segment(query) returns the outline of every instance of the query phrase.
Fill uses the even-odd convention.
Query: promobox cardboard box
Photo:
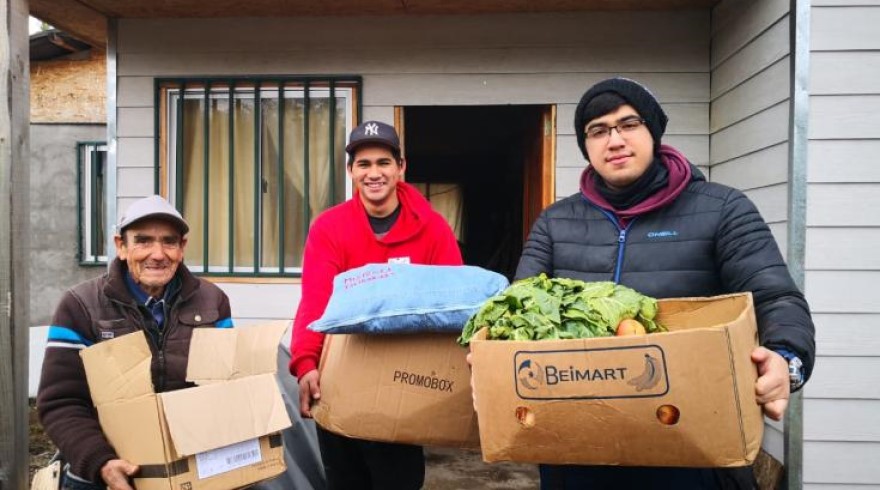
[[[670,332],[637,336],[551,341],[486,340],[485,328],[472,341],[474,383],[483,458],[487,462],[507,460],[536,463],[646,466],[729,467],[751,464],[759,452],[763,433],[763,416],[755,397],[756,369],[749,356],[757,344],[756,324],[751,293],[705,298],[659,300],[659,320]]]
[[[285,470],[280,431],[291,425],[275,379],[277,344],[286,327],[284,322],[238,329],[194,329],[186,378],[200,386],[164,393],[154,394],[150,371],[151,354],[144,332],[137,332],[97,344],[81,351],[92,398],[97,410],[102,429],[120,457],[140,466],[140,470],[134,481],[138,490],[226,490],[240,487],[278,475]]]
[[[479,447],[479,438],[469,381],[470,371],[465,359],[467,350],[456,343],[456,335],[422,333],[416,334],[362,335],[327,335],[320,364],[321,398],[312,410],[315,421],[329,431],[350,437],[379,441],[450,447],[475,448]]]

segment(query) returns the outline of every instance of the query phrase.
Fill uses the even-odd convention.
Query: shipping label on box
[[[763,418],[753,390],[757,374],[749,354],[757,345],[755,317],[750,293],[708,298],[690,298],[659,301],[659,320],[670,332],[646,335],[551,341],[487,341],[485,329],[472,342],[474,382],[483,456],[487,462],[506,460],[537,463],[648,466],[722,467],[749,465],[757,455],[763,433]]]

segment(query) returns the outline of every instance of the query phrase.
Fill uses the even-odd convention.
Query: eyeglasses
[[[610,137],[612,130],[617,129],[618,133],[623,137],[635,132],[645,124],[645,120],[640,118],[632,118],[621,121],[615,126],[600,125],[592,126],[586,130],[586,137],[592,141],[604,141]]]

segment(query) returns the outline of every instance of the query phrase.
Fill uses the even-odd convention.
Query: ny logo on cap
[[[365,126],[365,135],[370,136],[368,135],[378,136],[378,125],[374,123],[370,123]]]

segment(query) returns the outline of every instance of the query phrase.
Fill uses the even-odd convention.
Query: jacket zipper
[[[619,284],[621,275],[625,249],[627,233],[637,218],[632,218],[624,228],[619,227],[619,222],[614,214],[602,208],[598,208],[614,225],[618,231],[618,250],[614,273],[614,282]]]
[[[164,391],[166,380],[166,359],[164,349],[164,344],[166,336],[172,327],[172,319],[174,316],[172,313],[180,303],[180,298],[178,298],[174,305],[166,311],[164,311],[165,317],[165,326],[159,331],[160,337],[159,362],[160,364],[160,382],[162,386],[162,391]]]

